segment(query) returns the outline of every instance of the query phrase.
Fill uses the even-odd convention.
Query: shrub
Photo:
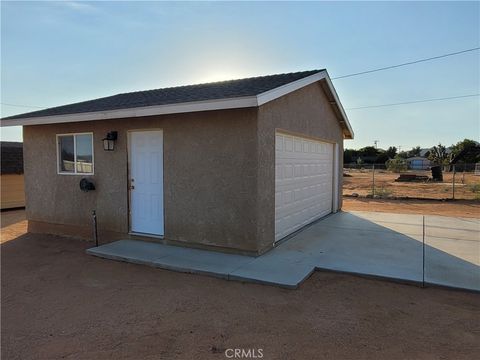
[[[388,170],[393,172],[398,173],[406,171],[408,168],[407,164],[405,160],[400,158],[395,158],[387,161],[386,164]]]
[[[474,184],[469,185],[470,191],[472,191],[474,193],[480,193],[480,184],[478,183]]]
[[[393,191],[383,186],[375,188],[375,197],[380,198],[388,198],[392,196],[393,192]],[[373,197],[373,191],[372,191],[370,193]]]

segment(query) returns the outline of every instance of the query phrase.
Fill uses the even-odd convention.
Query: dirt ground
[[[370,211],[381,212],[398,213],[415,214],[432,215],[473,218],[480,218],[480,202],[468,200],[448,201],[426,200],[412,200],[414,199],[404,200],[374,199],[362,198],[355,198],[344,197],[342,211]]]
[[[453,189],[452,185],[453,177],[453,173],[443,173],[444,182],[395,182],[399,174],[381,170],[375,171],[375,194],[384,197],[407,197],[437,199],[450,199],[453,195]],[[362,196],[372,194],[373,182],[372,170],[364,170],[346,169],[345,171],[349,176],[344,176],[343,195],[349,195],[356,193]],[[461,199],[480,200],[480,176],[476,176],[472,173],[457,173],[455,176],[455,199]],[[413,173],[420,175],[425,175],[431,177],[430,171],[418,171]]]
[[[1,286],[1,351],[2,359],[226,359],[224,349],[237,348],[262,350],[263,359],[474,359],[480,355],[480,311],[478,294],[434,288],[422,289],[414,286],[318,271],[297,290],[287,290],[274,287],[234,282],[197,275],[185,274],[96,258],[85,254],[85,249],[93,244],[79,240],[47,235],[26,234],[21,213],[2,213]]]

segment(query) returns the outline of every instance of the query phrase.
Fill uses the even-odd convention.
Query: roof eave
[[[1,127],[12,126],[19,126],[48,124],[78,122],[104,120],[160,115],[206,111],[254,107],[258,106],[256,95],[248,97],[239,97],[235,98],[182,103],[131,108],[93,112],[37,117],[10,119],[2,122]]]
[[[11,119],[1,122],[0,127],[51,124],[116,119],[182,113],[217,110],[257,107],[313,83],[320,81],[322,86],[339,121],[342,127],[345,139],[353,139],[354,133],[344,109],[340,101],[326,69],[322,70],[314,74],[253,96],[224,99],[151,106],[93,112],[88,112],[73,114]]]

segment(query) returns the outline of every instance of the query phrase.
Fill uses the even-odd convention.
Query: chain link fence
[[[480,164],[460,164],[437,167],[437,174],[430,167],[422,169],[405,169],[395,171],[389,170],[385,164],[344,164],[343,195],[350,197],[367,197],[391,199],[459,199],[480,201]],[[440,169],[441,180],[437,178]]]

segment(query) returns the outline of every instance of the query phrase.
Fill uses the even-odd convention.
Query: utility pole
[[[378,147],[377,145],[379,141],[379,140],[374,140],[374,146],[377,150]]]

